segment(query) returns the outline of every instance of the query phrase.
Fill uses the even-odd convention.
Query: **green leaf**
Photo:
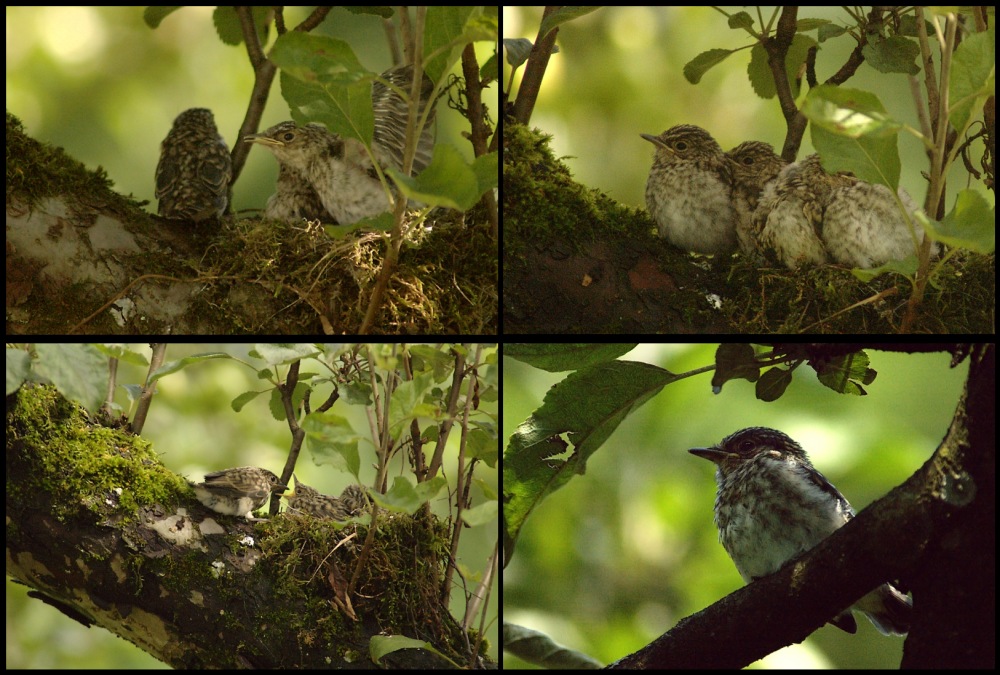
[[[723,61],[737,50],[713,49],[698,55],[684,66],[683,73],[685,78],[693,84],[699,83],[704,74],[709,70]]]
[[[311,121],[323,123],[332,132],[360,140],[368,146],[371,142],[374,126],[371,98],[371,82],[376,76],[361,65],[349,44],[337,39],[291,31],[278,38],[271,53],[272,60],[282,69],[281,80],[282,95],[289,104],[293,119],[301,125]]]
[[[588,366],[613,360],[633,350],[638,343],[511,343],[504,346],[502,355],[522,361],[537,368],[551,372],[575,370]]]
[[[503,44],[508,64],[515,68],[521,66],[527,59],[534,44],[526,38],[504,38]]]
[[[761,401],[770,402],[774,401],[781,397],[792,381],[792,371],[784,368],[774,367],[764,372],[760,379],[756,384],[755,391],[756,398]]]
[[[516,429],[504,454],[503,467],[505,558],[509,560],[520,529],[531,512],[550,494],[564,485],[574,476],[585,472],[587,459],[596,452],[624,419],[678,376],[663,369],[643,363],[616,360],[589,366],[572,373],[549,390],[541,407]],[[563,437],[564,433],[572,444],[572,451]]]
[[[830,172],[847,171],[868,182],[885,185],[896,191],[901,168],[897,147],[898,130],[903,126],[887,114],[877,96],[868,92],[821,84],[808,93],[802,108],[803,114],[811,121],[810,132],[813,145],[823,158],[823,168]]]
[[[759,42],[751,49],[751,61],[748,67],[748,72],[753,90],[761,97],[767,99],[773,98],[776,94],[776,87],[766,51]],[[813,38],[802,34],[796,34],[786,55],[785,66],[785,76],[790,84],[793,95],[798,96],[797,83],[800,71],[806,59],[809,49],[817,45]]]
[[[870,362],[866,352],[859,351],[826,361],[815,360],[810,362],[816,371],[820,382],[836,392],[862,396],[868,394],[860,384],[869,384],[874,381],[877,374],[874,370],[868,367]]]
[[[956,130],[962,131],[973,113],[979,114],[986,97],[995,95],[995,28],[988,31],[972,34],[963,40],[955,52],[952,63],[951,77],[949,81],[950,121]]]
[[[728,17],[728,26],[733,29],[738,29],[749,30],[754,28],[754,21],[748,12],[740,11]]]
[[[561,24],[600,9],[600,6],[564,6],[546,16],[539,28],[539,35],[543,38],[552,30]]]
[[[912,40],[898,35],[885,38],[870,35],[870,41],[861,49],[867,63],[878,71],[885,73],[900,73],[910,75],[916,75],[920,70],[917,64],[917,60],[920,56],[919,44]]]
[[[916,216],[925,230],[936,240],[951,246],[964,248],[979,253],[988,254],[995,251],[995,206],[991,206],[981,194],[974,190],[962,190],[957,195],[954,207],[940,222],[931,220],[922,212],[917,212]]]
[[[431,164],[416,177],[406,177],[391,167],[386,171],[405,195],[431,206],[443,206],[465,211],[475,205],[486,191],[497,185],[499,173],[498,153],[491,153],[475,159],[472,164],[467,163],[458,150],[449,144],[439,144],[435,148]]]
[[[760,366],[757,362],[754,350],[749,344],[741,343],[725,343],[718,346],[715,357],[716,367],[711,383],[714,393],[719,393],[725,382],[734,379],[745,379],[751,382],[756,382],[760,375]]]
[[[446,661],[452,664],[456,669],[461,668],[460,664],[456,663],[436,649],[431,643],[398,635],[392,636],[375,635],[371,637],[369,645],[371,660],[376,664],[386,655],[398,650],[416,648],[425,650],[436,654]]]

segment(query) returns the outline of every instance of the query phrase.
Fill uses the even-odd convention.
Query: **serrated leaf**
[[[728,17],[728,26],[733,29],[752,29],[754,25],[754,21],[749,13],[741,11],[734,14]]]
[[[806,19],[799,19],[796,23],[796,32],[804,32],[813,30],[833,24],[830,20],[817,18],[808,18]]]
[[[916,62],[920,55],[920,49],[916,42],[901,36],[891,36],[887,38],[870,38],[870,42],[862,48],[866,63],[878,71],[885,73],[899,73],[911,75],[916,75],[920,70]]]

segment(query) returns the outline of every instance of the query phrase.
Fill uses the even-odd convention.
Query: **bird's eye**
[[[295,138],[295,134],[292,132],[286,132],[282,137],[285,142],[289,142],[293,140]]]
[[[744,165],[751,166],[754,162],[753,158],[748,156],[743,158],[742,162]]]
[[[689,145],[685,142],[683,141],[679,141],[675,143],[675,149],[682,151],[686,150],[688,146]]]
[[[745,440],[740,443],[738,447],[739,451],[744,452],[749,452],[754,446],[753,442],[749,440]]]

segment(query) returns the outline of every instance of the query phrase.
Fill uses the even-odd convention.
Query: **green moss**
[[[512,124],[504,129],[503,200],[504,226],[504,265],[522,260],[525,247],[558,239],[578,251],[580,245],[598,238],[638,236],[643,231],[652,232],[653,225],[646,215],[624,206],[593,189],[589,189],[575,182],[564,164],[554,157],[549,146],[550,138],[522,125]]]
[[[42,143],[25,134],[23,126],[19,119],[6,112],[6,196],[8,205],[15,196],[29,208],[37,204],[45,197],[63,194],[92,195],[93,200],[80,200],[89,203],[99,203],[104,208],[124,213],[143,204],[116,194],[112,188],[113,184],[102,167],[92,171],[78,161],[68,156],[62,148]]]
[[[78,518],[88,512],[95,521],[111,516],[126,522],[135,521],[139,505],[158,503],[168,505],[191,493],[186,481],[163,466],[147,441],[122,430],[93,425],[83,409],[65,399],[52,387],[24,385],[15,394],[18,398],[17,405],[8,411],[8,479],[7,491],[15,497],[8,502],[30,504],[37,499],[45,499],[58,519]],[[28,470],[22,473],[17,470],[20,463],[28,464]],[[17,475],[20,479],[12,484],[10,475]]]
[[[411,516],[380,511],[373,536],[364,557],[370,517],[346,525],[300,516],[278,515],[263,523],[233,527],[223,534],[206,536],[195,548],[168,547],[139,517],[142,509],[190,505],[196,500],[188,482],[163,466],[147,442],[124,431],[93,425],[82,408],[66,400],[52,386],[24,385],[17,392],[15,405],[8,401],[7,473],[8,538],[18,523],[17,508],[45,509],[63,521],[114,526],[135,555],[122,555],[120,549],[80,546],[78,560],[109,565],[138,594],[151,592],[150,579],[159,594],[172,593],[180,601],[215,607],[223,631],[230,622],[233,635],[247,635],[245,605],[254,605],[254,644],[245,646],[248,653],[287,639],[289,628],[295,632],[305,660],[311,647],[324,653],[337,652],[341,665],[368,657],[355,652],[370,636],[383,631],[425,639],[460,663],[465,652],[461,629],[440,600],[449,558],[448,525],[429,515]],[[234,664],[241,650],[219,640],[220,654],[198,656],[199,664]],[[346,587],[356,575],[358,580],[352,594]],[[235,518],[219,516],[219,522],[242,522]],[[354,617],[342,601],[350,596]],[[351,546],[337,545],[350,536]],[[293,663],[300,656],[283,657]]]

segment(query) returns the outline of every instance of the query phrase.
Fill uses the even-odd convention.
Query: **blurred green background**
[[[258,379],[254,371],[230,360],[210,360],[184,369],[161,379],[141,437],[151,442],[166,468],[197,482],[206,472],[244,465],[256,465],[281,473],[291,439],[285,422],[274,420],[268,407],[269,395],[259,396],[236,414],[230,404],[241,392],[269,390],[268,384]],[[160,661],[99,627],[86,628],[50,606],[26,597],[28,587],[6,580],[6,664],[7,668],[57,669],[64,668],[109,669],[165,667]],[[315,464],[306,441],[294,471],[303,482],[327,494],[337,494],[355,479],[327,465]],[[496,542],[495,524],[463,529],[459,559],[467,571],[480,573]],[[168,346],[167,361],[197,354],[221,351],[250,362],[247,344],[182,344]],[[357,433],[368,438],[370,426],[363,407],[348,405],[343,397],[329,411],[348,419]],[[361,461],[361,483],[371,486],[375,476],[374,446],[363,441],[359,446]],[[500,587],[494,578],[493,599],[487,614],[494,620],[487,630],[493,658],[497,658],[497,611]],[[453,490],[459,433],[451,433],[443,470]],[[118,384],[142,384],[146,371],[121,363]],[[454,617],[462,617],[465,609],[464,593],[457,575],[450,608]],[[481,464],[476,477],[498,490],[498,473]],[[448,501],[443,496],[431,503],[432,510],[440,517],[447,517]],[[302,372],[325,372],[320,366],[305,361]],[[314,406],[330,393],[327,387],[312,396]],[[483,495],[473,486],[473,504],[483,504]],[[132,345],[135,350],[149,356],[148,346]],[[115,400],[128,409],[129,404],[120,393]],[[466,580],[471,591],[478,578]]]
[[[588,463],[586,472],[546,499],[528,520],[503,578],[504,619],[549,634],[558,642],[608,663],[642,647],[686,616],[704,608],[744,585],[719,541],[712,514],[715,494],[714,465],[689,454],[686,449],[713,444],[729,433],[748,426],[768,426],[782,430],[802,445],[815,465],[859,511],[906,479],[929,458],[946,432],[966,378],[967,364],[950,369],[950,354],[903,354],[867,351],[878,375],[863,397],[840,395],[819,384],[812,368],[801,366],[784,396],[771,404],[754,399],[752,383],[742,380],[727,382],[719,395],[711,394],[711,371],[674,382],[626,419]],[[766,667],[895,668],[901,659],[903,639],[882,637],[864,617],[857,616],[858,633],[852,636],[827,624],[801,644],[782,649],[756,665]],[[515,428],[539,406],[551,385],[564,379],[567,373],[546,373],[509,358],[504,360],[504,448]],[[677,374],[714,364],[715,345],[644,345],[620,358],[654,364]],[[507,657],[505,667],[522,665]]]
[[[561,50],[550,59],[531,123],[553,137],[552,146],[557,156],[562,156],[578,182],[602,191],[626,205],[645,209],[644,191],[655,148],[638,134],[657,134],[674,125],[688,122],[706,128],[726,151],[745,140],[760,140],[772,143],[780,154],[786,128],[776,98],[764,101],[753,92],[747,77],[750,49],[740,50],[708,72],[696,86],[683,78],[683,65],[710,48],[732,50],[753,45],[747,32],[728,28],[726,17],[710,7],[641,7],[604,7],[560,26],[557,44]],[[875,92],[891,115],[919,129],[907,76],[880,74],[864,63],[844,86]],[[929,166],[920,141],[903,132],[899,137],[902,170],[901,183],[919,203],[923,202],[927,183],[919,174]],[[535,39],[542,14],[542,7],[504,7],[503,37]],[[822,82],[839,69],[856,43],[848,35],[822,44],[817,59],[817,76]],[[841,8],[802,7],[798,18],[824,18],[846,26],[847,16]],[[947,207],[951,208],[956,190],[966,187],[970,179],[964,168],[956,168],[950,174]],[[757,20],[754,7],[722,7],[729,14],[746,10]],[[808,129],[799,156],[812,152]],[[995,195],[971,181],[992,205]],[[984,147],[978,141],[971,152],[977,163]],[[774,8],[762,7],[766,22]],[[515,92],[523,74],[523,67],[515,77]],[[505,61],[504,87],[511,71]]]
[[[177,114],[193,106],[213,109],[218,129],[232,149],[245,116],[254,76],[244,47],[222,44],[213,25],[213,7],[184,7],[165,18],[155,31],[143,23],[143,7],[7,7],[6,109],[23,121],[27,133],[36,139],[60,146],[91,169],[103,165],[120,193],[152,201],[146,210],[155,213],[154,174],[162,141]],[[313,33],[342,39],[351,44],[363,65],[378,73],[393,65],[380,17],[353,14],[336,7]],[[261,208],[273,192],[278,166],[270,153],[260,148],[251,151],[245,169],[234,189],[233,209]],[[459,114],[438,102],[437,141],[450,143],[471,160],[471,145],[459,135],[468,125]],[[276,76],[260,128],[291,118]],[[308,16],[313,7],[285,7],[286,23],[291,29]],[[490,43],[476,43],[480,64],[493,52]],[[484,93],[493,113],[497,110],[496,86]],[[272,28],[268,48],[275,38]]]

